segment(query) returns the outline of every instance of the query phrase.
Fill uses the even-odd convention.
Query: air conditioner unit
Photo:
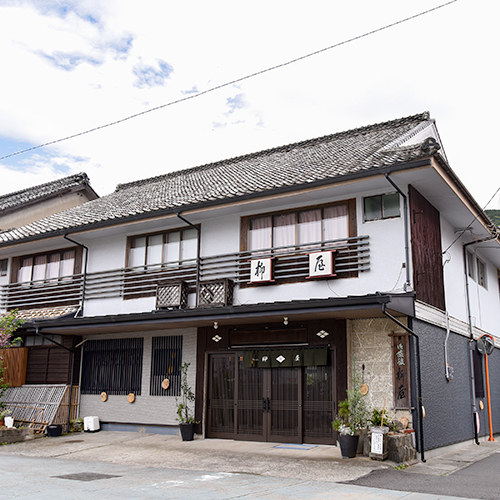
[[[202,282],[199,284],[198,299],[198,307],[211,307],[232,305],[233,299],[234,282],[229,279],[221,279],[221,280]]]
[[[156,309],[165,308],[177,308],[181,309],[187,307],[188,293],[188,284],[185,282],[178,282],[174,283],[165,283],[157,285],[156,304]]]

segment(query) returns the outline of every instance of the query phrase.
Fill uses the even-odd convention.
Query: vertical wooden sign
[[[393,377],[394,399],[394,409],[411,409],[410,376],[409,337],[408,333],[393,333],[389,334],[392,338]]]

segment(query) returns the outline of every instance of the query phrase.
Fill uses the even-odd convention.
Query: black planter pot
[[[359,437],[358,435],[350,436],[352,435],[340,435],[339,433],[338,438],[341,450],[342,458],[352,458],[356,457],[357,449],[358,445]]]
[[[47,426],[46,430],[49,437],[57,437],[62,435],[62,425],[60,424],[54,424]]]
[[[193,423],[183,423],[179,425],[181,436],[183,441],[190,441],[194,439],[194,428],[195,424]]]

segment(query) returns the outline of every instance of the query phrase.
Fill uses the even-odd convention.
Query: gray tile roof
[[[88,177],[85,173],[79,173],[26,189],[0,196],[0,213],[5,214],[23,208],[32,204],[61,194],[86,188],[91,190]]]
[[[0,233],[0,245],[27,239],[37,239],[55,233],[68,232],[96,225],[107,225],[129,218],[159,214],[163,211],[186,209],[193,206],[235,200],[239,197],[257,195],[288,188],[297,188],[342,177],[351,174],[359,174],[388,165],[396,165],[428,156],[433,153],[420,144],[410,147],[400,147],[401,143],[434,123],[427,112],[420,114],[271,149],[134,182],[118,185],[114,193],[13,230]]]

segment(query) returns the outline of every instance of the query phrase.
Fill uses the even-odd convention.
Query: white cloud
[[[495,96],[495,13],[491,5],[477,9],[472,4],[459,2],[395,27],[199,97],[200,92],[349,39],[438,5],[439,1],[402,2],[394,0],[346,2],[319,0],[303,3],[257,1],[236,6],[235,2],[194,0],[188,3],[151,0],[139,3],[131,0],[82,0],[62,1],[3,2],[0,6],[0,63],[4,77],[0,81],[0,157],[17,150],[18,143],[35,145],[79,133],[187,97],[195,98],[47,148],[0,162],[0,173],[9,173],[0,188],[4,193],[53,179],[63,173],[86,172],[99,195],[112,191],[116,184],[305,139],[429,110],[437,122],[451,165],[481,203],[486,202],[500,183],[500,170],[490,159],[489,145],[495,143],[495,124],[499,106]]]

